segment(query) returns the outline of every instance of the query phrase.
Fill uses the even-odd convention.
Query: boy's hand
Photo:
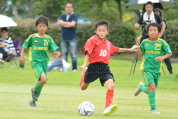
[[[55,56],[60,57],[61,57],[61,53],[59,51],[57,55]]]
[[[20,57],[19,61],[21,65],[25,65],[23,64],[25,63],[24,56],[20,56]]]
[[[155,60],[158,62],[163,61],[165,58],[162,56],[158,56],[160,57],[156,57]]]
[[[132,52],[138,51],[138,48],[141,46],[135,45],[129,50]]]
[[[80,66],[80,70],[83,72],[87,71],[86,70],[86,66],[85,65],[81,65],[83,66]]]

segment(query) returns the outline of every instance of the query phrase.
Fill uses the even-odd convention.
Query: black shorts
[[[0,48],[0,53],[4,54],[3,55],[3,59],[7,58],[8,56],[7,52],[2,48]]]
[[[109,79],[113,79],[114,80],[113,74],[110,72],[110,66],[109,68],[108,64],[100,63],[93,63],[88,65],[88,69],[86,71],[84,79],[84,83],[90,83],[94,81],[98,78],[100,79],[100,82],[103,87],[105,82],[106,81]]]

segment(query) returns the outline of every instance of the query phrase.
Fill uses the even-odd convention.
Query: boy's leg
[[[81,87],[82,83],[84,83],[85,72],[82,72],[82,75],[80,79],[80,83],[79,83]]]
[[[114,94],[114,83],[113,79],[109,79],[105,82],[108,88],[106,95],[106,102],[105,106],[104,115],[107,116],[113,113],[117,110],[118,106],[117,104],[111,105],[112,103],[113,98]]]
[[[156,108],[156,100],[155,99],[156,89],[160,75],[160,73],[152,73],[148,72],[146,76],[148,83],[149,83],[147,91],[148,93],[148,98],[151,110],[151,114],[161,114]]]
[[[140,83],[139,81],[138,86],[134,93],[134,96],[138,96],[140,92],[143,92],[147,94],[147,92],[148,86],[144,84],[141,82]],[[155,81],[153,80],[154,78],[150,72],[143,72],[144,80],[145,81],[149,83],[151,83]]]
[[[150,113],[153,114],[161,114],[156,108],[156,106],[155,93],[156,95],[155,90],[156,90],[155,83],[151,83],[150,85],[149,83],[148,90],[148,98],[150,105],[151,110]]]
[[[96,71],[93,71],[89,69],[91,68],[86,68],[88,69],[84,72],[82,72],[82,75],[80,80],[80,84],[81,90],[83,90],[87,89],[87,88],[91,82],[95,81],[98,77],[98,75]]]
[[[46,63],[42,64],[44,63],[40,64],[37,64],[39,65],[34,67],[36,68],[33,68],[33,69],[35,76],[38,81],[35,86],[31,89],[32,94],[32,98],[36,101],[38,100],[38,91],[42,89],[43,85],[47,82],[46,70],[47,66],[46,67],[47,63],[45,64]]]
[[[141,91],[146,93],[146,89],[147,89],[145,85],[141,82],[140,83],[139,81],[138,86],[134,93],[134,96],[138,96]]]
[[[88,87],[89,83],[84,83],[85,72],[83,72],[81,77],[80,80],[80,84],[81,90],[84,90]]]

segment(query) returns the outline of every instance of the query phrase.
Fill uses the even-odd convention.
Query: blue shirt
[[[76,28],[77,24],[75,27],[70,28],[62,27],[62,39],[67,40],[73,39],[76,38]],[[75,21],[77,23],[78,18],[76,14],[72,13],[69,17],[67,21],[67,15],[65,14],[59,15],[61,16],[57,19],[60,20],[61,20],[61,19],[66,22],[69,21],[67,22]]]

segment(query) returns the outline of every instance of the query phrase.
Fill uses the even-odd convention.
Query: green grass
[[[40,98],[37,104],[38,108],[31,108],[28,104],[31,99],[30,89],[36,82],[28,61],[26,61],[25,69],[7,68],[0,69],[1,74],[0,81],[0,118],[3,119],[68,119],[81,119],[85,118],[98,119],[119,119],[117,118],[124,119],[129,118],[136,119],[163,119],[161,118],[170,119],[174,119],[178,118],[178,100],[178,74],[175,73],[178,71],[178,64],[174,63],[173,67],[175,75],[169,75],[167,72],[166,66],[164,66],[165,72],[166,70],[166,75],[162,74],[159,83],[157,90],[156,97],[157,107],[162,114],[160,115],[151,115],[149,112],[150,108],[148,102],[147,95],[141,93],[138,97],[134,97],[133,94],[134,91],[137,86],[138,82],[143,81],[143,78],[139,69],[140,62],[137,63],[135,74],[130,76],[128,75],[131,67],[132,63],[131,61],[116,60],[111,60],[110,67],[111,65],[111,70],[115,77],[115,93],[113,103],[119,105],[117,112],[104,118],[103,113],[105,102],[105,95],[107,88],[101,86],[98,80],[90,84],[87,90],[81,91],[79,87],[79,80],[81,75],[81,71],[73,72],[72,71],[66,72],[61,72],[53,71],[48,73],[48,77],[49,79],[47,83],[44,87]],[[95,113],[90,117],[84,117],[80,116],[77,110],[79,105],[82,101],[89,101],[93,103],[95,107]],[[83,59],[79,58],[78,63],[79,67],[83,63]]]

